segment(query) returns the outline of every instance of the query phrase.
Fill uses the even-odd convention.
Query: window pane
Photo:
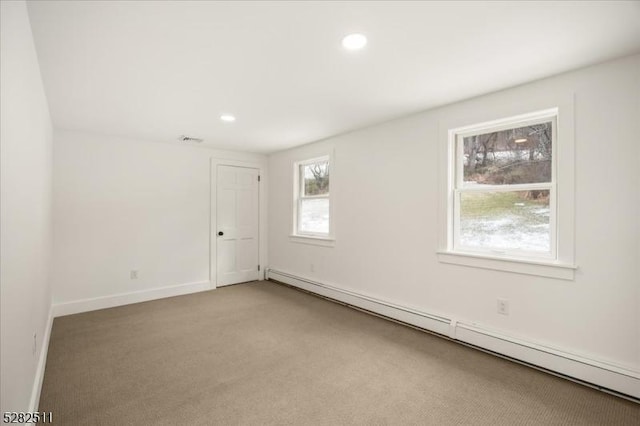
[[[551,182],[552,132],[552,122],[547,122],[528,126],[483,134],[470,136],[463,138],[464,152],[464,184],[489,184],[494,185]]]
[[[496,192],[463,192],[461,196],[460,217],[460,237],[459,241],[462,246],[474,248],[485,248],[503,250],[512,250],[516,249],[537,252],[550,252],[550,223],[549,190],[532,190],[530,191]]]
[[[316,233],[329,234],[329,199],[325,198],[320,198],[318,199],[303,199],[300,204],[299,221],[299,232],[308,233]]]
[[[324,195],[329,194],[329,161],[322,161],[301,166],[301,175],[304,177],[303,196]]]

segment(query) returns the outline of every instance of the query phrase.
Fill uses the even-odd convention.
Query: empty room
[[[4,424],[113,425],[640,425],[640,1],[62,1],[0,0],[1,410]]]

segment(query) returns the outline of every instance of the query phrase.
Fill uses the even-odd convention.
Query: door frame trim
[[[266,230],[267,210],[267,167],[266,160],[262,161],[258,160],[254,161],[240,161],[211,157],[210,160],[210,197],[209,232],[209,269],[210,285],[211,289],[217,289],[217,247],[216,242],[217,218],[216,214],[217,210],[217,172],[218,166],[230,166],[246,168],[257,169],[261,178],[258,189],[259,205],[258,211],[259,217],[259,225],[258,235],[259,241],[258,260],[261,267],[259,274],[259,281],[264,280],[264,272],[266,268],[267,258],[267,234]]]

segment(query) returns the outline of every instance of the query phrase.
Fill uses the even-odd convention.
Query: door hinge
[[[258,265],[258,271],[260,271],[260,265]]]
[[[261,180],[261,176],[259,174],[258,176],[258,182],[262,181]]]

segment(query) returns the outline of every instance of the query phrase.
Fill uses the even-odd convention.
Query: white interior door
[[[259,271],[259,169],[221,165],[217,166],[217,214],[216,218],[217,228],[216,232],[217,286],[221,286],[249,281],[258,280]]]

